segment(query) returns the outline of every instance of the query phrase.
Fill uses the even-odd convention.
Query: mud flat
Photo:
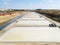
[[[0,30],[0,35],[4,34],[7,30],[11,28],[15,25],[17,20],[23,16],[25,14],[18,14],[18,15],[14,17],[14,18],[10,20],[8,19],[7,21],[7,18],[5,22],[4,19],[1,23]],[[2,23],[3,21],[4,23],[5,24]],[[8,20],[9,20],[9,21],[8,22]]]

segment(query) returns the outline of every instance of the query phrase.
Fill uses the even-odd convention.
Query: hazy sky
[[[0,8],[13,8],[18,9],[16,8],[23,9],[34,9],[38,8],[45,9],[60,9],[60,0],[0,0]]]

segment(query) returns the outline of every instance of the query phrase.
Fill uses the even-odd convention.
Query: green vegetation
[[[60,10],[35,10],[35,12],[42,14],[47,17],[52,19],[58,22],[60,22]]]

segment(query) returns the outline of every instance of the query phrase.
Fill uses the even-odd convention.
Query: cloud
[[[52,3],[53,2],[55,1],[53,0],[48,0],[48,2]]]
[[[26,8],[32,9],[39,8],[44,9],[42,8],[46,9],[45,8],[47,9],[54,8],[52,9],[56,8],[60,8],[59,3],[60,5],[60,0],[34,0],[36,1],[28,0],[2,0],[3,2],[3,6],[2,4],[3,8],[19,8],[24,9],[22,8],[28,9]]]
[[[5,5],[10,4],[8,3],[12,0],[1,0],[3,1],[3,5]]]
[[[3,4],[6,5],[7,5],[7,2],[4,1]]]
[[[56,1],[57,0],[42,0],[47,3],[52,3]]]

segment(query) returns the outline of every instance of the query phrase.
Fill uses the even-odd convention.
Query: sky
[[[60,0],[0,0],[0,8],[11,9],[9,8],[14,9],[12,8],[17,9],[60,9]]]

